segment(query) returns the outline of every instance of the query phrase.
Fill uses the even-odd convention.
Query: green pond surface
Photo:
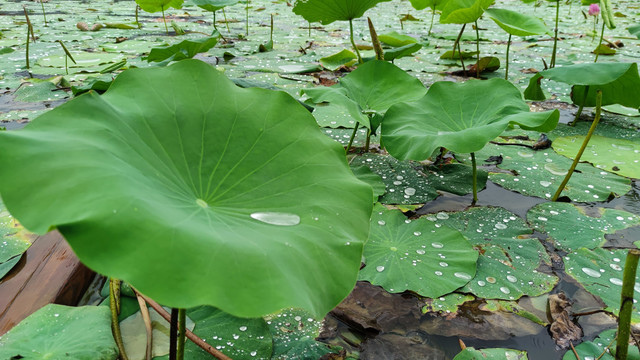
[[[546,306],[549,294],[563,292],[573,303],[570,314],[602,309],[618,313],[621,270],[626,252],[640,237],[640,183],[637,177],[640,143],[640,116],[634,109],[612,108],[604,114],[595,134],[603,138],[589,152],[609,156],[600,162],[580,164],[570,196],[574,203],[548,202],[571,161],[560,153],[571,145],[572,137],[585,135],[595,114],[588,107],[575,127],[568,126],[578,108],[571,104],[570,86],[557,82],[542,82],[551,99],[529,103],[533,111],[560,109],[560,125],[548,134],[554,147],[536,151],[513,143],[533,145],[539,132],[511,129],[476,154],[481,172],[487,180],[475,208],[468,208],[472,200],[468,166],[430,167],[422,163],[395,160],[381,150],[378,136],[372,136],[372,153],[356,154],[364,146],[366,130],[358,130],[354,143],[356,150],[347,156],[353,170],[368,175],[380,202],[395,209],[375,206],[369,248],[365,247],[365,266],[355,291],[324,319],[323,327],[303,313],[285,312],[256,323],[273,336],[273,348],[263,342],[242,340],[237,346],[257,346],[232,352],[234,358],[314,359],[327,354],[325,343],[345,350],[336,358],[389,359],[452,359],[461,351],[458,339],[474,349],[507,348],[527,351],[529,359],[574,359],[550,336]],[[74,97],[70,90],[99,78],[108,81],[125,68],[163,66],[142,60],[153,48],[204,38],[213,32],[212,14],[188,3],[181,9],[166,9],[167,22],[174,22],[167,35],[160,13],[139,12],[140,30],[135,25],[134,1],[45,1],[46,26],[40,2],[9,0],[0,3],[0,126],[9,131],[20,129],[38,116]],[[239,83],[282,90],[303,101],[301,90],[334,83],[351,69],[323,70],[318,60],[350,48],[348,22],[340,21],[328,25],[310,24],[295,14],[287,1],[251,0],[246,36],[244,2],[216,12],[217,28],[224,38],[215,47],[194,57],[212,65]],[[393,63],[428,86],[440,80],[461,81],[459,61],[440,59],[441,55],[452,48],[461,26],[436,22],[429,36],[430,9],[415,11],[407,0],[381,3],[367,12],[380,35],[394,31],[412,37],[423,47],[411,56],[396,59]],[[572,1],[561,1],[557,66],[593,62],[598,39],[594,30],[594,18],[586,15],[588,7]],[[524,91],[533,73],[544,69],[551,56],[553,38],[545,36],[512,37],[509,80]],[[605,30],[605,39],[617,44],[616,55],[600,55],[598,62],[639,62],[640,40],[626,29],[640,23],[640,2],[614,1],[616,30]],[[485,15],[478,21],[481,56],[496,56],[503,65],[495,72],[483,73],[482,78],[503,78],[507,34]],[[332,106],[317,106],[313,113],[325,135],[346,145],[356,123],[346,110]],[[222,350],[233,347],[215,334],[227,331],[210,325],[217,321],[247,330],[243,322],[215,311],[192,309],[187,315],[207,330]],[[552,30],[556,2],[540,1],[534,5],[514,0],[497,0],[493,6],[540,17]],[[615,328],[615,319],[603,312],[575,318],[584,335],[572,343],[593,340],[605,330]],[[371,45],[366,18],[354,19],[354,41],[360,45]],[[15,235],[15,225],[0,201],[0,235],[7,238]],[[448,226],[462,233],[454,250],[427,235],[430,231],[448,239]],[[22,6],[26,6],[37,40],[29,45],[29,70],[25,65],[27,28]],[[443,281],[451,288],[433,299],[423,296],[429,283]],[[468,25],[461,43],[462,51],[476,51],[475,31]],[[0,247],[0,266],[17,260],[15,246]],[[457,252],[478,254],[477,267],[453,260]],[[273,51],[259,52],[260,46],[270,40],[270,16],[274,16]],[[78,22],[108,25],[97,31],[80,31]],[[468,154],[454,154],[451,162],[470,165]],[[588,237],[588,246],[571,240],[576,236]],[[67,59],[59,41],[63,42],[76,62]],[[640,324],[640,308],[634,308],[633,323]],[[189,347],[186,354],[200,360],[202,355]],[[632,172],[616,172],[615,167],[629,165]],[[372,50],[362,49],[363,58],[376,56]],[[120,62],[116,72],[100,72]],[[399,21],[408,13],[418,21]],[[425,267],[428,277],[412,269]],[[175,28],[183,29],[186,34],[177,36]],[[636,283],[636,298],[640,296],[640,283]],[[19,245],[25,248],[22,232]],[[512,140],[517,135],[528,139]]]

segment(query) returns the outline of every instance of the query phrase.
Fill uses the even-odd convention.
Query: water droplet
[[[617,271],[621,271],[622,269],[620,265],[616,264],[610,264],[610,267],[615,270]]]
[[[439,265],[442,267],[448,267],[448,263],[444,262],[439,262]]]
[[[383,220],[378,220],[378,221],[377,223],[382,226],[383,226],[387,223]]]
[[[463,272],[455,272],[454,275],[455,277],[468,281],[472,279],[471,275],[468,274]]]
[[[383,266],[377,266],[376,269],[378,272],[381,272],[385,270],[385,267]]]
[[[420,236],[422,233],[419,231],[415,231],[413,234],[416,236]]]
[[[584,273],[592,277],[598,278],[601,277],[601,273],[600,272],[589,268],[583,267],[582,270]]]
[[[621,216],[617,216],[616,219],[620,221],[624,221],[624,218]]]
[[[548,186],[552,185],[552,183],[548,181],[541,181],[539,182],[541,186],[546,187],[550,187]]]
[[[414,188],[409,187],[404,190],[405,194],[410,196],[415,195],[416,191],[416,189]]]
[[[438,218],[436,219],[444,220],[449,218],[449,215],[447,213],[443,212],[438,212],[440,213],[437,213],[436,217]]]
[[[544,168],[552,174],[558,176],[563,176],[567,174],[568,170],[560,167],[554,163],[549,163],[545,164]]]
[[[397,247],[394,246],[389,248],[391,249],[389,250],[393,251],[397,251],[398,250]]]
[[[255,351],[251,351],[250,354],[252,357],[256,356],[257,354],[257,352]]]
[[[517,278],[516,277],[512,275],[509,275],[506,277],[508,281],[513,283],[517,282]]]
[[[549,219],[547,218],[542,216],[538,216],[538,220],[542,221],[546,221]]]
[[[300,217],[294,214],[274,212],[257,212],[250,214],[251,218],[271,225],[290,226],[298,225],[300,222]]]
[[[236,334],[233,334],[233,339],[237,340],[237,338],[238,340],[240,336]]]
[[[496,279],[493,277],[486,277],[486,281],[489,283],[493,284],[496,283]]]
[[[396,175],[396,179],[399,180],[403,180],[404,179],[403,176],[398,175],[397,177]]]
[[[504,293],[505,294],[509,294],[510,292],[510,290],[508,288],[504,287],[500,287],[500,291]]]
[[[622,280],[615,278],[610,278],[610,282],[615,285],[622,286]]]
[[[502,223],[497,223],[494,225],[496,229],[498,229],[502,230],[507,228],[507,225],[506,225]]]
[[[396,185],[401,185],[402,183],[402,181],[394,181],[393,184]]]
[[[196,202],[196,204],[203,208],[208,208],[209,206],[207,202],[202,199],[197,199]]]
[[[443,273],[439,271],[435,271],[435,275],[440,276],[442,276]]]
[[[481,287],[484,287],[486,284],[484,281],[480,280],[478,282],[477,280],[477,284]]]
[[[417,253],[421,255],[423,255],[427,252],[423,249],[420,249],[416,250],[416,254]]]
[[[242,331],[246,331],[247,330],[247,326],[242,326],[238,328],[240,329],[238,330]]]
[[[443,248],[444,245],[441,243],[437,242],[433,242],[431,245],[432,247],[437,248]]]

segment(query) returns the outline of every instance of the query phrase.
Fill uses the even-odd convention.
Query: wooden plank
[[[5,333],[22,320],[37,310],[49,303],[54,303],[66,305],[75,305],[86,290],[94,275],[93,271],[81,264],[67,243],[58,231],[54,231],[37,238],[12,270],[0,283],[0,335]]]

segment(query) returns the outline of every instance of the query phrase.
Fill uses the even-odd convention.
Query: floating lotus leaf
[[[319,22],[325,25],[341,20],[346,21],[358,18],[364,15],[367,10],[374,7],[381,2],[392,1],[390,0],[297,0],[293,9],[294,13],[303,17],[309,22]]]
[[[398,67],[385,61],[374,60],[366,62],[348,75],[341,79],[339,83],[330,87],[320,87],[301,90],[306,95],[315,103],[327,102],[344,107],[348,110],[350,115],[364,126],[370,127],[369,114],[384,114],[393,104],[404,101],[410,101],[420,98],[425,94],[426,90],[421,82]]]
[[[627,28],[629,31],[631,35],[636,36],[639,40],[640,38],[640,25],[635,25]]]
[[[220,10],[228,6],[236,5],[241,0],[189,0],[191,3],[196,5],[203,9],[213,12]]]
[[[454,357],[454,360],[477,360],[481,359],[502,360],[527,360],[528,358],[527,353],[524,351],[509,349],[501,348],[497,348],[483,349],[477,350],[472,347],[468,347]]]
[[[357,61],[357,56],[352,51],[345,49],[335,54],[319,59],[320,64],[325,68],[332,71],[335,71],[344,66],[347,67],[354,65]]]
[[[554,152],[550,149],[536,151],[525,147],[515,146],[502,146],[489,143],[482,151],[475,154],[480,163],[492,156],[502,156],[502,162],[498,167],[512,172],[502,172],[490,173],[489,180],[503,187],[528,196],[535,196],[549,200],[562,181],[571,165],[571,160]],[[589,164],[579,163],[575,169],[579,170],[574,173],[562,194],[574,201],[581,202],[605,201],[612,195],[619,196],[625,194],[631,189],[629,179],[595,168]]]
[[[168,9],[170,7],[177,9],[181,9],[184,0],[135,0],[142,10],[146,11],[151,13],[158,12]]]
[[[558,122],[559,114],[557,110],[540,113],[529,112],[529,108],[518,89],[506,80],[494,78],[486,81],[470,80],[464,83],[444,82],[437,82],[430,87],[426,95],[417,101],[393,105],[387,112],[382,125],[382,140],[390,154],[399,159],[423,160],[429,157],[437,147],[444,147],[455,152],[474,152],[483,148],[488,142],[501,134],[508,126],[517,124],[526,129],[544,131],[552,130]]]
[[[393,61],[400,58],[405,57],[413,56],[413,54],[420,50],[423,45],[419,43],[413,43],[409,44],[384,51],[384,57],[385,61]]]
[[[485,10],[485,13],[501,28],[509,34],[519,36],[541,35],[550,32],[542,20],[536,17],[524,14],[520,12],[504,9],[491,8]]]
[[[378,35],[378,39],[382,42],[390,46],[395,47],[399,47],[411,44],[417,43],[417,39],[411,36],[400,34],[395,31],[387,33]]]
[[[590,249],[600,247],[606,243],[605,235],[614,233],[619,230],[640,225],[640,217],[622,210],[599,208],[581,208],[568,203],[552,202],[539,204],[528,211],[527,218],[530,224],[539,231],[547,233],[556,247],[565,251],[572,251],[582,247]],[[593,215],[587,213],[586,210],[592,210]]]
[[[476,21],[484,12],[489,6],[493,4],[494,0],[446,0],[441,4],[442,13],[440,17],[440,22],[443,24],[453,23],[460,24],[470,23]]]
[[[53,304],[48,304],[25,319],[0,338],[0,359],[20,359],[31,360],[54,359],[101,360],[115,360],[118,356],[118,350],[112,335],[110,324],[110,313],[108,307],[96,306],[72,307]]]
[[[640,178],[640,142],[608,138],[596,135],[591,138],[580,160],[592,163],[595,167],[609,171],[624,176],[634,178]],[[572,158],[577,154],[584,140],[585,136],[558,137],[553,143],[553,147],[555,151],[562,155]]]
[[[543,263],[550,263],[549,257],[540,241],[535,238],[528,238],[532,231],[521,218],[502,208],[476,207],[463,212],[448,213],[444,212],[426,216],[426,219],[431,221],[438,225],[448,226],[458,230],[480,251],[477,268],[476,275],[469,283],[460,289],[463,292],[470,292],[480,298],[514,300],[524,295],[537,296],[550,291],[558,281],[557,277],[539,272],[535,270]]]
[[[422,309],[423,313],[455,313],[459,310],[457,309],[466,302],[472,301],[476,298],[472,295],[455,293],[451,293],[438,298],[426,299],[426,305]]]
[[[359,268],[363,243],[367,238],[372,195],[371,188],[355,178],[345,161],[343,147],[323,135],[310,113],[285,93],[259,89],[240,89],[211,66],[196,60],[185,60],[163,68],[135,69],[123,72],[104,95],[85,94],[45,114],[20,131],[0,133],[0,166],[7,175],[0,178],[0,192],[9,210],[29,229],[41,234],[56,226],[83,262],[96,271],[125,280],[166,306],[188,308],[209,303],[237,316],[256,317],[293,305],[306,308],[314,315],[324,315],[352,291]],[[47,173],[46,177],[31,176],[34,172]]]
[[[584,248],[580,248],[574,252],[567,254],[564,258],[565,269],[566,273],[576,280],[590,293],[601,298],[606,305],[605,309],[616,314],[619,314],[621,296],[623,272],[627,251],[623,249],[608,249],[598,248],[591,250]],[[632,312],[632,324],[640,323],[640,311],[635,303]],[[634,298],[639,298],[640,294],[640,279],[636,275],[635,293]]]
[[[473,169],[469,166],[456,163],[438,166],[430,166],[426,168],[429,170],[428,177],[428,182],[436,189],[458,195],[465,195],[472,192],[472,175]],[[479,188],[484,188],[489,174],[483,170],[478,170],[477,176],[478,174],[477,182]]]
[[[337,131],[342,130],[346,130],[345,144],[347,143],[352,133],[355,126],[356,122],[350,114],[348,110],[342,106],[329,104],[313,104],[314,108],[313,115],[319,126],[324,127],[332,128]],[[342,128],[344,129],[337,129]]]
[[[365,266],[360,273],[360,279],[382,287],[392,293],[410,290],[423,296],[434,298],[447,294],[467,283],[474,276],[478,254],[458,231],[445,227],[438,227],[434,224],[423,219],[409,220],[398,210],[387,210],[381,206],[377,206],[372,214],[370,237],[364,249]]]
[[[352,170],[355,176],[362,181],[368,184],[372,187],[373,191],[373,203],[377,202],[378,198],[383,195],[386,191],[386,186],[381,177],[377,174],[371,171],[370,167],[364,166],[352,166]]]
[[[177,61],[190,58],[201,52],[205,52],[212,48],[217,44],[219,36],[218,32],[215,30],[213,36],[194,40],[184,40],[179,43],[165,47],[152,48],[149,54],[145,59],[149,62],[158,62],[167,60],[170,61]]]
[[[440,59],[452,60],[456,60],[460,58],[462,56],[463,59],[468,59],[476,56],[480,53],[477,51],[465,51],[459,52],[457,49],[455,52],[451,50],[448,50],[440,56]]]
[[[331,352],[325,344],[315,340],[319,335],[322,328],[322,322],[316,320],[306,311],[299,309],[288,309],[279,313],[270,315],[265,318],[273,339],[273,352],[270,359],[319,359],[324,355]]]
[[[20,259],[22,254],[30,247],[32,235],[25,230],[15,220],[6,210],[0,199],[0,280],[15,266]]]
[[[574,104],[592,107],[596,105],[596,90],[602,90],[602,105],[618,104],[634,108],[640,108],[640,97],[634,95],[640,92],[640,78],[638,71],[637,63],[585,63],[568,66],[557,67],[539,72],[529,84],[525,94],[541,94],[540,77],[572,85],[571,98]],[[584,93],[587,86],[589,90],[585,101]]]
[[[598,337],[592,341],[586,341],[574,347],[580,359],[584,360],[589,359],[610,360],[614,360],[615,344],[614,339],[616,339],[616,329],[610,329],[604,331],[598,335]],[[628,349],[627,360],[640,360],[640,354],[638,351],[637,347],[630,345]],[[577,360],[573,350],[569,349],[562,358],[562,360]],[[614,345],[608,348],[609,344],[613,344]]]
[[[549,325],[546,312],[547,311],[534,311],[539,309],[528,309],[519,305],[518,301],[496,300],[486,299],[486,304],[480,307],[481,310],[495,312],[500,311],[509,312],[529,320],[535,323],[545,327]],[[548,301],[548,296],[541,296],[538,298],[545,298],[546,302],[544,304],[546,309],[546,305]]]

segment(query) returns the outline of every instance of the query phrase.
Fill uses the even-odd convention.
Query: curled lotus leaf
[[[509,34],[517,36],[522,36],[539,35],[551,32],[550,31],[541,19],[515,11],[504,9],[490,8],[484,12],[500,27]]]
[[[310,22],[319,22],[325,25],[329,24],[335,21],[346,21],[358,18],[364,15],[367,10],[374,7],[381,2],[392,1],[390,0],[297,0],[293,9],[294,13],[301,16]]]
[[[440,5],[442,12],[440,18],[440,22],[444,24],[454,23],[457,24],[462,24],[474,22],[479,18],[489,6],[493,4],[495,0],[446,0]]]
[[[164,68],[135,69],[123,72],[104,95],[85,94],[41,116],[22,130],[0,133],[0,166],[11,175],[0,178],[0,192],[9,210],[28,229],[41,234],[56,226],[83,262],[97,272],[125,280],[165,306],[185,308],[208,304],[239,317],[255,317],[293,306],[305,308],[315,316],[323,316],[350,292],[356,281],[363,244],[368,235],[372,188],[356,179],[346,163],[342,146],[323,135],[310,113],[286,93],[256,88],[240,89],[213,67],[198,60],[185,60]],[[32,177],[33,172],[46,173],[47,177]]]

